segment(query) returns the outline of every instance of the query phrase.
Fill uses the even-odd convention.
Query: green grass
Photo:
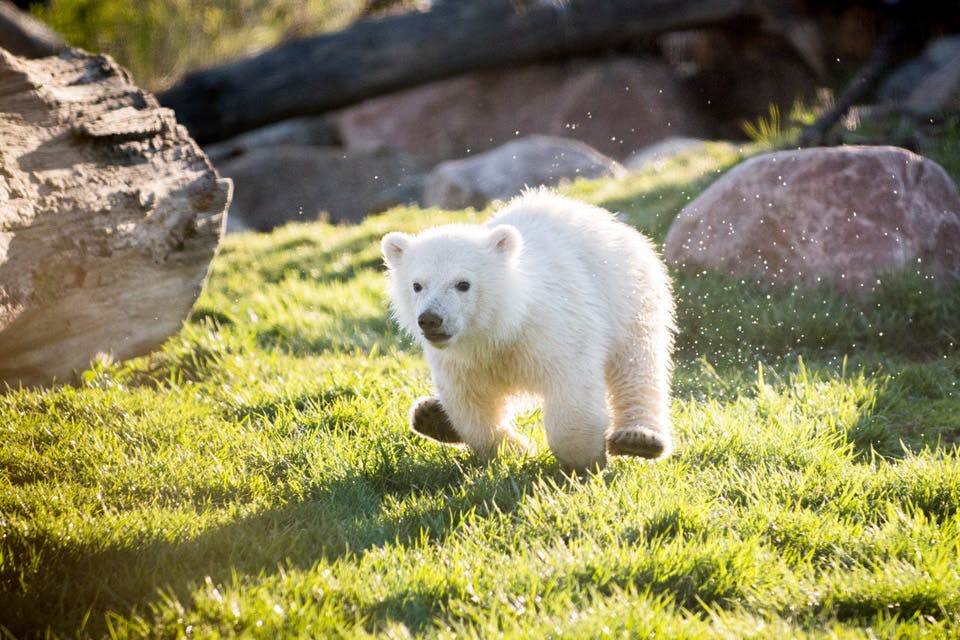
[[[412,399],[430,390],[423,359],[387,318],[377,240],[388,230],[483,218],[481,213],[396,210],[352,228],[313,224],[227,238],[202,296],[185,328],[155,355],[83,371],[79,386],[0,395],[0,624],[11,637],[517,637],[858,638],[960,635],[960,382],[960,291],[936,292],[921,280],[892,280],[872,299],[848,302],[828,292],[766,291],[747,281],[677,275],[680,326],[673,412],[679,441],[676,455],[658,464],[618,458],[595,476],[567,477],[546,449],[538,413],[525,414],[521,425],[542,451],[530,459],[513,454],[484,465],[462,449],[441,447],[408,433],[404,416]],[[681,159],[660,172],[567,186],[568,193],[618,209],[661,242],[672,215],[738,157],[719,151]]]

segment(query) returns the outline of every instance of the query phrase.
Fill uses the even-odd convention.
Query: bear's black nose
[[[443,323],[443,318],[434,312],[429,310],[422,313],[418,318],[418,326],[426,333],[433,333],[439,330]]]

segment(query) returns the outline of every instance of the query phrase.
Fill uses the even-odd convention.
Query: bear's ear
[[[409,249],[411,238],[406,234],[398,232],[391,232],[383,237],[381,244],[381,250],[385,261],[388,267],[395,268],[401,260],[404,253]]]
[[[515,227],[508,225],[498,225],[491,230],[489,241],[489,246],[499,254],[508,259],[513,257],[518,254],[523,245],[523,240],[521,234]]]

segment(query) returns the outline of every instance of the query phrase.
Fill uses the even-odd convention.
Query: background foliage
[[[131,72],[138,84],[151,91],[159,91],[171,85],[185,72],[261,51],[288,39],[339,29],[372,12],[416,7],[415,0],[52,0],[49,4],[35,4],[32,12],[60,32],[69,43],[95,53],[108,53]]]

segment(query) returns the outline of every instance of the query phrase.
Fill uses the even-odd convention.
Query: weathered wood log
[[[601,51],[638,42],[644,38],[675,29],[694,27],[747,17],[757,17],[771,5],[757,0],[572,0],[568,2],[536,0],[451,0],[436,3],[431,10],[361,21],[346,30],[292,42],[251,58],[187,75],[182,83],[159,96],[161,103],[175,110],[178,118],[201,143],[213,142],[285,118],[326,112],[376,95],[465,72]]]
[[[149,352],[178,330],[200,291],[222,234],[231,191],[231,181],[222,179],[170,110],[160,107],[155,98],[134,86],[128,74],[108,58],[72,50],[53,58],[26,60],[0,50],[0,387],[68,382],[101,354],[124,359]]]

